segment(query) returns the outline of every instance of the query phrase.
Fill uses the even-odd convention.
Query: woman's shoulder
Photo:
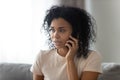
[[[36,56],[36,58],[34,59],[39,60],[43,60],[47,58],[53,53],[54,49],[50,49],[52,50],[40,50]]]
[[[101,61],[102,58],[101,53],[99,51],[95,50],[90,50],[88,56],[87,60],[88,59],[94,59],[92,58],[96,59],[100,59]]]
[[[88,56],[101,56],[100,52],[96,50],[89,50]]]
[[[48,49],[46,50],[40,50],[38,54],[38,56],[43,56],[48,55],[54,52],[56,50],[54,49]]]
[[[80,58],[74,58],[79,60],[81,61],[84,60],[86,61],[87,60],[96,58],[97,59],[102,59],[102,57],[100,53],[101,52],[99,52],[96,50],[89,50],[89,51],[86,58],[83,57],[83,56]]]

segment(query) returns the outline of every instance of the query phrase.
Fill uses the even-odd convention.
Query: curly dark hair
[[[77,38],[79,40],[78,44],[79,46],[78,53],[76,54],[79,59],[82,55],[85,58],[87,58],[88,54],[90,50],[89,49],[91,42],[95,42],[96,41],[95,38],[96,40],[95,22],[94,18],[87,12],[84,10],[80,8],[73,7],[67,6],[52,6],[48,11],[47,9],[46,17],[45,15],[43,26],[44,30],[47,32],[48,36],[48,41],[49,41],[48,43],[50,48],[52,48],[55,46],[52,43],[50,36],[49,30],[52,20],[58,18],[62,18],[64,19],[72,25],[72,31],[73,31],[72,33],[73,37]]]

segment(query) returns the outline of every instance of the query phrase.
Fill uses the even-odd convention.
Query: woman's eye
[[[52,33],[56,31],[53,29],[49,29],[50,34],[52,31]]]
[[[65,30],[63,29],[58,30],[61,32],[65,32]]]

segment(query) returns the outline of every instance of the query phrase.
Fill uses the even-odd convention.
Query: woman
[[[90,49],[90,44],[93,42],[95,42],[95,31],[94,22],[93,24],[94,19],[84,10],[79,8],[70,7],[62,6],[54,6],[48,10],[44,20],[44,22],[43,26],[46,32],[48,32],[48,35],[49,45],[51,49],[49,50],[41,50],[37,57],[35,62],[31,68],[31,70],[33,73],[33,80],[97,80],[98,76],[101,72],[101,56],[95,51]]]

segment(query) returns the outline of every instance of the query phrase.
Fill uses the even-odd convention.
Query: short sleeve
[[[88,57],[86,61],[87,62],[85,66],[83,71],[90,71],[102,73],[101,62],[102,58],[100,54],[95,51],[92,51]]]
[[[33,74],[42,75],[43,75],[42,73],[41,66],[42,64],[41,61],[42,63],[41,59],[42,51],[40,51],[37,55],[35,61],[31,67],[30,70]]]

